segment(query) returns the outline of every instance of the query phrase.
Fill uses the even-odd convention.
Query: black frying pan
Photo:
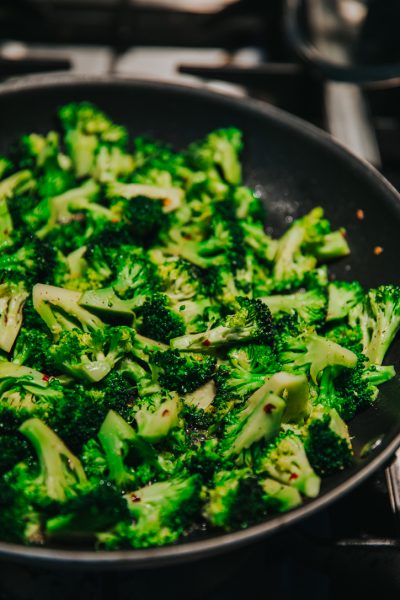
[[[108,78],[74,78],[66,76],[28,78],[0,87],[0,152],[4,153],[21,134],[33,131],[44,132],[54,126],[57,107],[66,102],[86,99],[96,103],[117,121],[127,125],[132,134],[149,134],[168,141],[179,148],[217,127],[234,125],[242,129],[245,137],[244,168],[245,183],[256,188],[264,200],[268,210],[267,225],[275,235],[281,234],[292,218],[302,215],[316,205],[322,205],[335,227],[343,226],[347,228],[352,253],[350,257],[335,264],[332,270],[337,277],[345,279],[357,278],[367,287],[390,282],[400,284],[400,196],[376,170],[354,157],[325,134],[305,122],[264,104],[246,99],[237,99],[188,87]],[[400,386],[397,378],[384,386],[376,406],[357,416],[351,424],[357,461],[353,468],[324,481],[321,496],[288,513],[273,517],[249,529],[224,535],[209,533],[200,538],[164,548],[115,552],[98,552],[52,548],[32,548],[0,543],[0,557],[58,564],[64,566],[111,568],[126,566],[132,568],[157,566],[227,551],[287,527],[332,502],[357,485],[388,459],[400,443]],[[400,343],[392,348],[388,361],[396,365],[400,362]],[[368,444],[374,449],[363,459],[359,453]],[[365,219],[359,222],[355,214],[360,207],[365,212]],[[374,246],[382,246],[384,250],[380,257],[373,253]]]

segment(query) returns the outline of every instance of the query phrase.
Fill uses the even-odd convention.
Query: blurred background
[[[220,93],[256,98],[286,110],[330,132],[357,155],[371,162],[400,190],[400,0],[0,0],[0,82],[23,75],[63,72],[79,75],[115,75],[128,78],[148,78],[210,88]],[[174,577],[184,577],[190,600],[240,600],[251,594],[252,600],[279,599],[335,600],[384,593],[392,594],[400,591],[400,469],[395,460],[365,484],[329,509],[286,533],[283,538],[269,540],[240,552],[196,565],[156,574],[80,574],[40,571],[20,565],[0,564],[0,600],[87,599],[112,600],[132,599],[132,590],[145,600],[156,597],[180,599],[174,592]]]

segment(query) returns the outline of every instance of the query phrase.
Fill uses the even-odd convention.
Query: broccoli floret
[[[108,482],[100,481],[97,485],[86,492],[70,499],[61,506],[60,514],[47,520],[45,526],[46,536],[52,539],[57,538],[67,539],[92,538],[94,534],[108,529],[129,518],[129,513],[126,500],[121,495],[120,491],[115,488]]]
[[[28,294],[22,283],[17,284],[9,283],[4,283],[0,285],[0,348],[6,352],[10,352],[17,337],[22,324],[23,307]]]
[[[267,478],[260,481],[260,483],[265,493],[265,501],[269,507],[274,512],[286,512],[298,506],[302,503],[302,498],[298,490],[294,486],[286,485],[271,478]]]
[[[289,313],[287,314],[297,313],[304,322],[310,324],[319,324],[324,322],[326,314],[326,296],[321,289],[316,288],[308,291],[300,291],[292,294],[282,295],[273,295],[260,298],[268,306],[271,311],[272,315],[279,315],[279,313]]]
[[[181,536],[199,513],[200,505],[199,497],[200,487],[200,480],[199,476],[194,475],[189,477],[182,476],[149,485],[125,495],[131,518],[127,521],[119,524],[112,530],[98,536],[99,543],[110,549],[125,547],[141,548],[161,545],[174,542]]]
[[[168,435],[179,423],[180,402],[177,395],[173,392],[164,396],[156,394],[146,398],[146,402],[142,402],[140,407],[135,414],[135,418],[137,425],[137,430],[140,437],[147,441],[152,443],[157,442]]]
[[[268,343],[272,335],[272,327],[271,314],[267,306],[259,300],[252,300],[244,297],[236,299],[240,307],[236,313],[227,317],[223,325],[218,326],[201,333],[189,335],[184,335],[171,340],[171,347],[183,351],[211,352],[216,348],[251,341],[262,343]]]
[[[203,511],[203,515],[212,525],[229,531],[247,527],[262,520],[268,513],[268,507],[263,490],[256,478],[248,469],[216,471],[212,481],[212,486],[203,492],[206,502]]]
[[[9,281],[22,282],[29,286],[33,285],[37,280],[47,282],[51,280],[56,263],[55,251],[46,243],[42,242],[32,235],[26,235],[22,241],[23,245],[19,247],[14,247],[4,252],[0,258],[0,278]]]
[[[168,300],[166,296],[162,294],[156,294],[148,298],[141,308],[140,315],[141,319],[139,327],[140,333],[157,341],[168,343],[171,339],[179,337],[185,333],[185,324],[182,317],[169,308],[168,304]]]
[[[359,282],[350,282],[336,281],[329,284],[328,291],[328,300],[327,321],[345,318],[353,308],[363,300],[364,291]]]
[[[13,221],[10,212],[12,213],[12,205],[16,195],[25,193],[33,188],[35,184],[32,174],[29,170],[22,170],[0,181],[0,248],[4,248],[13,244],[12,236],[13,228]]]
[[[134,334],[133,330],[127,327],[120,326],[95,331],[91,333],[75,329],[63,332],[58,342],[51,347],[50,352],[57,367],[76,378],[91,382],[100,382],[132,348],[132,342]]]
[[[80,103],[71,103],[63,106],[59,112],[59,117],[65,132],[65,142],[68,152],[71,157],[73,163],[76,176],[79,178],[89,175],[96,166],[95,162],[97,153],[101,144],[114,145],[122,148],[126,145],[127,139],[127,132],[125,128],[114,124],[105,114],[92,104],[88,102],[82,102]]]
[[[157,370],[157,377],[161,387],[170,390],[174,390],[180,393],[186,393],[191,392],[198,388],[210,380],[214,372],[216,361],[214,357],[206,356],[203,354],[194,354],[184,353],[182,354],[175,350],[169,350],[162,352],[156,352],[152,358],[152,364],[156,366]]]
[[[33,444],[39,463],[39,473],[35,476],[28,473],[28,478],[21,490],[22,493],[32,493],[37,501],[47,503],[47,498],[61,503],[78,493],[80,488],[86,484],[87,479],[80,462],[68,449],[57,435],[41,420],[34,418],[26,421],[20,426],[20,432]]]
[[[312,466],[316,473],[321,476],[327,476],[348,467],[352,462],[353,456],[350,439],[348,435],[347,427],[333,408],[330,412],[318,411],[314,418],[312,417],[307,426],[306,432],[305,447],[307,455]]]
[[[282,369],[275,351],[272,347],[262,344],[254,344],[250,343],[238,348],[233,348],[229,350],[227,356],[229,362],[224,362],[218,367],[215,378],[219,398],[228,400],[235,396],[243,397],[249,394],[263,384],[268,376]]]
[[[153,185],[141,183],[123,183],[114,181],[107,186],[107,197],[112,199],[120,197],[133,204],[128,213],[133,213],[136,200],[143,197],[156,203],[161,203],[163,212],[168,213],[174,211],[181,206],[183,199],[183,189],[167,185],[164,187],[157,185]],[[126,207],[128,203],[123,204]]]
[[[385,355],[396,335],[400,327],[400,287],[392,285],[384,285],[374,289],[370,289],[363,302],[350,311],[350,326],[361,328],[363,352],[372,364],[382,364]]]
[[[313,209],[310,213],[295,221],[284,235],[280,238],[274,261],[273,276],[279,290],[301,285],[307,272],[311,271],[316,267],[318,260],[325,260],[340,257],[349,254],[349,249],[346,241],[342,233],[331,232],[329,222],[323,219],[323,209],[318,207]]]
[[[341,346],[330,340],[318,335],[306,333],[299,337],[288,337],[284,338],[281,346],[280,359],[285,370],[297,372],[309,372],[312,379],[316,384],[321,373],[327,366],[339,366],[349,368],[355,367],[357,363],[357,355],[350,350]]]
[[[129,453],[132,463],[132,455],[138,460],[155,463],[155,456],[154,451],[149,444],[141,438],[127,422],[115,412],[111,410],[107,415],[100,429],[98,436],[105,453],[108,467],[108,477],[120,488],[125,490],[131,488],[136,480],[134,470],[131,466],[126,464]]]
[[[104,325],[100,319],[88,311],[79,304],[81,298],[81,294],[75,291],[43,284],[36,284],[33,289],[32,295],[33,301],[33,306],[50,330],[56,341],[63,331],[69,331],[79,327],[86,332],[94,331],[102,329]]]
[[[238,454],[243,450],[248,448],[253,444],[261,440],[269,440],[277,435],[286,406],[285,402],[279,396],[272,392],[267,382],[266,384],[254,392],[246,401],[243,406],[229,412],[225,419],[224,431],[221,442],[221,451],[224,457],[228,458]]]
[[[139,196],[131,200],[122,199],[118,199],[113,202],[112,206],[118,216],[126,222],[132,237],[133,243],[139,243],[148,245],[164,224],[165,219],[161,202],[144,196]]]
[[[244,241],[254,252],[257,257],[262,261],[270,264],[274,259],[277,251],[278,243],[265,233],[262,223],[259,223],[248,220],[242,223],[242,227],[244,231]]]
[[[205,139],[194,143],[189,146],[186,157],[190,165],[199,170],[210,171],[216,169],[220,172],[227,183],[237,185],[241,183],[241,167],[239,157],[242,147],[242,132],[232,127],[217,130],[207,135]]]
[[[318,397],[318,403],[328,408],[335,408],[342,418],[349,420],[353,418],[356,413],[363,409],[367,408],[373,404],[378,394],[378,386],[393,378],[395,374],[394,368],[390,366],[370,365],[365,365],[365,358],[361,356],[358,360],[356,367],[352,369],[346,369],[338,372],[335,368],[328,368],[323,371],[319,384]]]
[[[299,492],[307,497],[315,498],[319,493],[320,485],[320,480],[310,465],[301,438],[289,430],[282,433],[272,442],[267,447],[258,460],[257,469],[259,473],[265,472],[271,477],[284,484],[295,487]]]
[[[97,149],[93,167],[90,172],[96,180],[102,183],[107,183],[115,180],[119,178],[124,178],[131,174],[135,167],[135,162],[132,156],[119,147],[114,145],[104,144],[100,144]]]

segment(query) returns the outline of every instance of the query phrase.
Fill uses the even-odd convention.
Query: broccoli
[[[299,337],[284,337],[280,353],[280,359],[285,370],[292,371],[309,372],[312,379],[316,384],[322,371],[329,366],[339,366],[349,368],[355,367],[357,363],[357,355],[349,349],[343,347],[328,339],[313,333],[307,334],[307,333]]]
[[[107,187],[107,196],[110,198],[122,198],[132,203],[132,207],[128,207],[129,214],[134,215],[135,203],[138,197],[140,204],[140,199],[144,197],[151,200],[156,203],[161,201],[163,213],[169,213],[176,210],[183,203],[183,193],[180,188],[169,186],[164,187],[139,183],[130,183],[112,182]],[[130,206],[126,203],[123,203],[125,207]]]
[[[129,514],[127,503],[119,491],[108,482],[100,481],[97,486],[90,488],[84,493],[73,497],[63,504],[58,515],[47,520],[45,524],[45,535],[51,539],[59,538],[63,539],[92,538],[95,534],[111,528],[121,522],[128,520]]]
[[[309,324],[317,324],[321,323],[325,320],[326,308],[326,296],[320,289],[316,288],[308,291],[300,291],[292,294],[282,295],[273,295],[260,298],[271,310],[272,315],[283,313],[291,313],[296,312],[302,320]]]
[[[283,399],[271,391],[270,387],[267,382],[250,396],[243,405],[228,413],[225,419],[223,436],[221,442],[221,451],[223,456],[228,458],[238,454],[243,450],[248,448],[253,444],[261,440],[269,440],[273,438],[277,435],[283,416],[286,405]]]
[[[348,467],[352,462],[352,451],[350,439],[348,434],[347,427],[333,408],[329,411],[317,410],[315,416],[307,423],[305,445],[306,452],[311,465],[317,474],[321,476],[327,476]]]
[[[272,263],[277,252],[278,242],[266,234],[261,223],[246,220],[241,224],[244,231],[244,241],[254,252],[257,257],[262,261],[268,263]]]
[[[56,341],[63,331],[69,331],[79,327],[86,332],[94,331],[102,329],[104,325],[100,319],[88,311],[79,304],[81,296],[80,292],[38,283],[34,286],[32,294],[33,300],[33,306],[50,330]]]
[[[290,430],[283,432],[273,441],[268,445],[263,453],[258,459],[257,469],[259,473],[266,473],[272,478],[286,485],[295,487],[299,492],[307,497],[315,498],[319,493],[320,485],[320,479],[315,473],[309,463],[301,438]]]
[[[112,203],[112,208],[120,218],[127,222],[127,226],[132,236],[134,243],[148,244],[152,239],[161,229],[165,220],[161,202],[143,196],[139,196],[134,199],[129,200],[123,199],[118,199]]]
[[[34,187],[35,183],[32,174],[29,170],[22,170],[11,175],[1,181],[0,182],[0,248],[4,248],[13,244],[12,236],[13,228],[13,221],[10,212],[10,208],[7,203],[12,204],[15,197],[20,194],[25,193]]]
[[[35,417],[24,422],[20,428],[21,433],[32,443],[39,461],[39,472],[35,477],[28,473],[26,482],[22,481],[21,493],[31,494],[39,502],[46,502],[50,499],[61,503],[78,494],[80,489],[85,486],[87,479],[80,462],[68,449],[57,435],[43,422]]]
[[[389,347],[393,341],[400,327],[400,287],[392,285],[384,285],[375,289],[371,289],[366,296],[364,302],[355,306],[350,312],[349,318],[351,327],[360,327],[362,335],[363,352],[372,364],[381,364]]]
[[[298,489],[290,485],[286,485],[274,479],[267,478],[260,481],[260,485],[265,493],[265,501],[274,512],[285,512],[297,507],[302,503],[302,499]]]
[[[260,344],[249,343],[240,347],[234,347],[228,351],[227,356],[228,362],[221,361],[215,375],[218,397],[229,399],[233,397],[240,397],[245,396],[261,386],[269,375],[281,370],[281,366],[274,350],[271,346]]]
[[[92,104],[88,102],[66,104],[59,110],[59,117],[65,132],[65,143],[69,154],[72,160],[77,179],[87,176],[96,168],[102,173],[101,162],[96,164],[96,154],[101,151],[102,145],[124,148],[127,141],[127,132],[124,127],[114,124],[105,114]]]
[[[118,146],[106,144],[102,144],[98,146],[91,173],[94,178],[101,183],[108,183],[119,178],[124,178],[132,174],[135,167],[135,163],[133,157]]]
[[[329,321],[346,318],[350,311],[352,309],[363,300],[364,292],[362,286],[357,282],[350,282],[335,281],[330,283],[328,289],[328,306],[326,319]]]
[[[155,458],[154,451],[148,443],[142,439],[126,421],[114,411],[110,410],[103,423],[98,434],[99,439],[105,453],[108,467],[109,478],[120,488],[125,490],[131,488],[136,481],[135,476],[134,469],[125,464],[129,454],[133,454],[140,460],[155,463]]]
[[[323,217],[323,208],[315,208],[307,215],[295,221],[284,235],[279,240],[274,262],[273,276],[278,289],[301,285],[307,272],[311,271],[316,267],[318,260],[325,260],[345,256],[350,252],[343,234],[331,233],[329,224]]]
[[[0,278],[17,283],[23,282],[26,286],[30,287],[39,280],[43,282],[51,281],[52,276],[57,262],[54,250],[46,243],[42,242],[32,235],[27,235],[22,242],[23,245],[6,250],[0,258]]]
[[[28,294],[23,285],[23,284],[4,283],[0,285],[0,348],[6,352],[10,352],[17,337],[22,324],[23,315],[23,307]]]
[[[188,147],[187,158],[189,165],[196,169],[208,172],[214,170],[220,171],[225,181],[230,184],[237,185],[241,183],[241,166],[239,160],[239,154],[242,148],[242,134],[238,129],[232,127],[224,129],[219,129],[207,135],[205,139],[194,143]]]
[[[108,549],[123,547],[141,548],[151,546],[156,546],[174,542],[182,535],[199,513],[199,502],[200,480],[199,476],[193,475],[188,477],[180,476],[165,481],[152,484],[129,493],[125,495],[130,513],[130,519],[122,522],[109,531],[98,535],[98,542]]]
[[[373,404],[378,394],[378,386],[393,378],[395,374],[393,366],[365,365],[365,358],[360,355],[356,366],[352,369],[346,369],[338,372],[335,367],[329,367],[324,370],[319,381],[318,398],[318,402],[322,405],[328,408],[335,408],[342,418],[346,420],[352,419],[357,412]]]
[[[237,343],[250,341],[262,343],[267,343],[271,340],[272,334],[272,327],[271,314],[267,306],[259,300],[253,300],[243,297],[236,299],[240,307],[238,311],[232,315],[228,316],[223,324],[201,333],[177,337],[171,340],[171,347],[178,350],[187,351],[210,352],[217,348]]]
[[[247,527],[262,520],[268,513],[268,505],[264,498],[264,492],[256,478],[249,469],[244,468],[237,470],[229,470],[217,471],[214,475],[211,487],[205,490],[206,502],[203,511],[204,518],[213,525],[229,531]]]
[[[206,356],[203,354],[180,353],[175,350],[168,350],[163,352],[156,352],[152,357],[152,364],[157,368],[157,378],[160,385],[163,389],[174,390],[182,394],[192,392],[210,380],[214,372],[216,361],[214,357]]]
[[[174,428],[178,426],[179,419],[180,403],[179,399],[176,393],[172,393],[166,394],[165,398],[155,394],[146,398],[146,402],[143,402],[135,414],[135,418],[137,425],[137,430],[140,437],[147,441],[152,443],[157,442],[168,435]]]

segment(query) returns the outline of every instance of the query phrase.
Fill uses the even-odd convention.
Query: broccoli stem
[[[22,313],[24,304],[28,296],[27,292],[22,284],[17,285],[4,283],[0,285],[0,348],[6,352],[10,352],[13,346],[22,325]]]
[[[77,484],[84,485],[87,481],[84,471],[80,462],[68,449],[60,439],[47,425],[37,418],[26,420],[20,427],[20,432],[30,440],[34,447],[38,457],[40,465],[40,473],[38,481],[43,482],[46,488],[48,497],[59,502],[64,502],[68,496],[74,493],[73,486]]]
[[[141,196],[155,200],[162,200],[163,208],[165,214],[175,210],[181,206],[183,199],[183,189],[172,187],[164,188],[156,186],[136,183],[126,184],[119,182],[111,182],[107,187],[107,195],[112,198],[115,197],[122,197],[129,200]]]

